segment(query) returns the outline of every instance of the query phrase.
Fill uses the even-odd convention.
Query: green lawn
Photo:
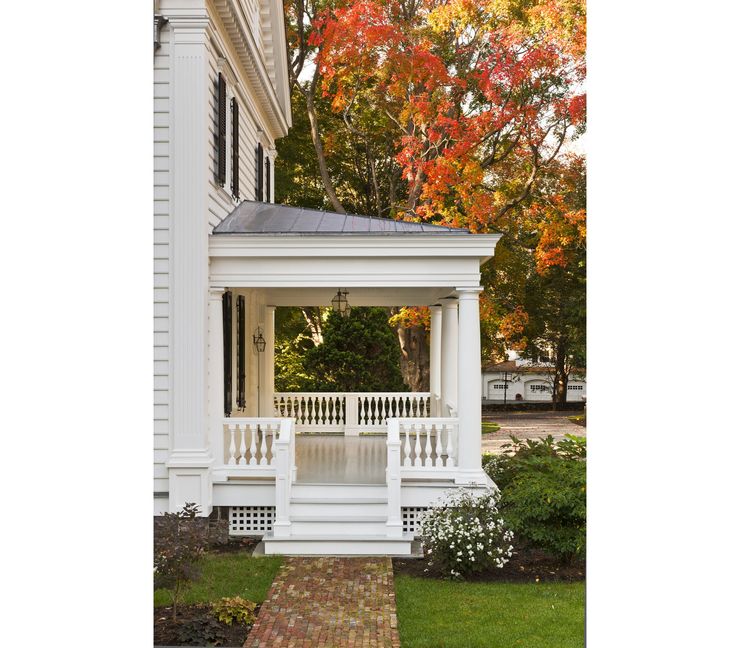
[[[226,596],[240,596],[258,603],[262,603],[282,562],[281,556],[252,557],[244,553],[232,554],[210,554],[205,556],[202,569],[202,578],[185,593],[182,601],[187,604],[213,601]],[[154,606],[171,605],[171,599],[167,590],[155,590],[154,595]]]
[[[500,428],[499,424],[492,422],[482,422],[481,426],[482,426],[481,432],[484,434],[498,431]]]
[[[543,583],[535,584],[458,582],[399,575],[395,578],[398,621],[402,648],[507,648],[519,646],[526,648],[582,648],[584,644],[584,583]]]

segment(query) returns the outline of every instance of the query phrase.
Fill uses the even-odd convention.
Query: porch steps
[[[406,556],[411,555],[413,534],[389,535],[387,486],[383,484],[309,483],[295,482],[292,487],[289,511],[290,535],[286,537],[274,537],[272,532],[267,532],[263,539],[263,550],[266,555],[282,554],[289,555],[339,555]]]
[[[403,538],[389,538],[384,535],[340,535],[336,534],[324,535],[294,535],[284,538],[274,538],[269,531],[263,538],[264,555],[290,555],[313,556],[325,555],[332,556],[409,556],[412,552],[413,534],[403,534]]]

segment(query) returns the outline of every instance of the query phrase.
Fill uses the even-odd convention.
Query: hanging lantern
[[[347,299],[348,292],[340,289],[331,301],[333,310],[338,313],[343,317],[348,317],[351,311],[351,307],[348,302]]]
[[[253,337],[253,343],[257,352],[260,353],[264,352],[266,345],[266,340],[264,339],[262,330],[259,326],[257,330]]]

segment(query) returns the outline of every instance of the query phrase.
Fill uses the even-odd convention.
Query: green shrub
[[[222,622],[231,625],[235,622],[243,624],[250,625],[255,622],[255,613],[256,603],[238,596],[233,597],[223,597],[213,604],[212,609],[216,617]]]
[[[223,629],[217,621],[206,614],[202,614],[193,618],[182,621],[176,629],[176,636],[178,641],[181,645],[192,646],[220,646],[224,643],[226,636]]]
[[[435,565],[446,576],[458,577],[493,566],[501,568],[507,563],[512,553],[512,533],[507,528],[498,511],[496,493],[478,496],[461,489],[444,498],[430,508],[421,518],[421,530],[422,542],[431,566]]]
[[[576,555],[583,556],[585,552],[586,520],[586,444],[585,438],[569,435],[563,440],[556,443],[550,435],[546,439],[521,441],[514,437],[502,455],[484,457],[483,466],[502,491],[500,510],[509,526],[526,545],[537,548],[567,561]]]

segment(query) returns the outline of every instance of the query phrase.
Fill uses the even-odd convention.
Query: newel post
[[[358,418],[359,414],[358,399],[358,395],[354,393],[345,393],[344,432],[345,436],[355,436],[359,435],[359,431]]]
[[[294,460],[293,452],[295,448],[293,441],[293,419],[283,418],[280,422],[280,428],[278,437],[273,443],[275,454],[274,461],[276,469],[275,497],[276,501],[275,520],[273,526],[273,537],[287,537],[291,536],[290,506],[291,486],[293,475],[292,465]]]
[[[403,536],[403,527],[401,511],[401,475],[400,454],[401,450],[400,437],[400,425],[398,419],[392,418],[387,420],[387,457],[386,478],[388,501],[388,518],[386,524],[386,532],[388,537],[399,538]]]

